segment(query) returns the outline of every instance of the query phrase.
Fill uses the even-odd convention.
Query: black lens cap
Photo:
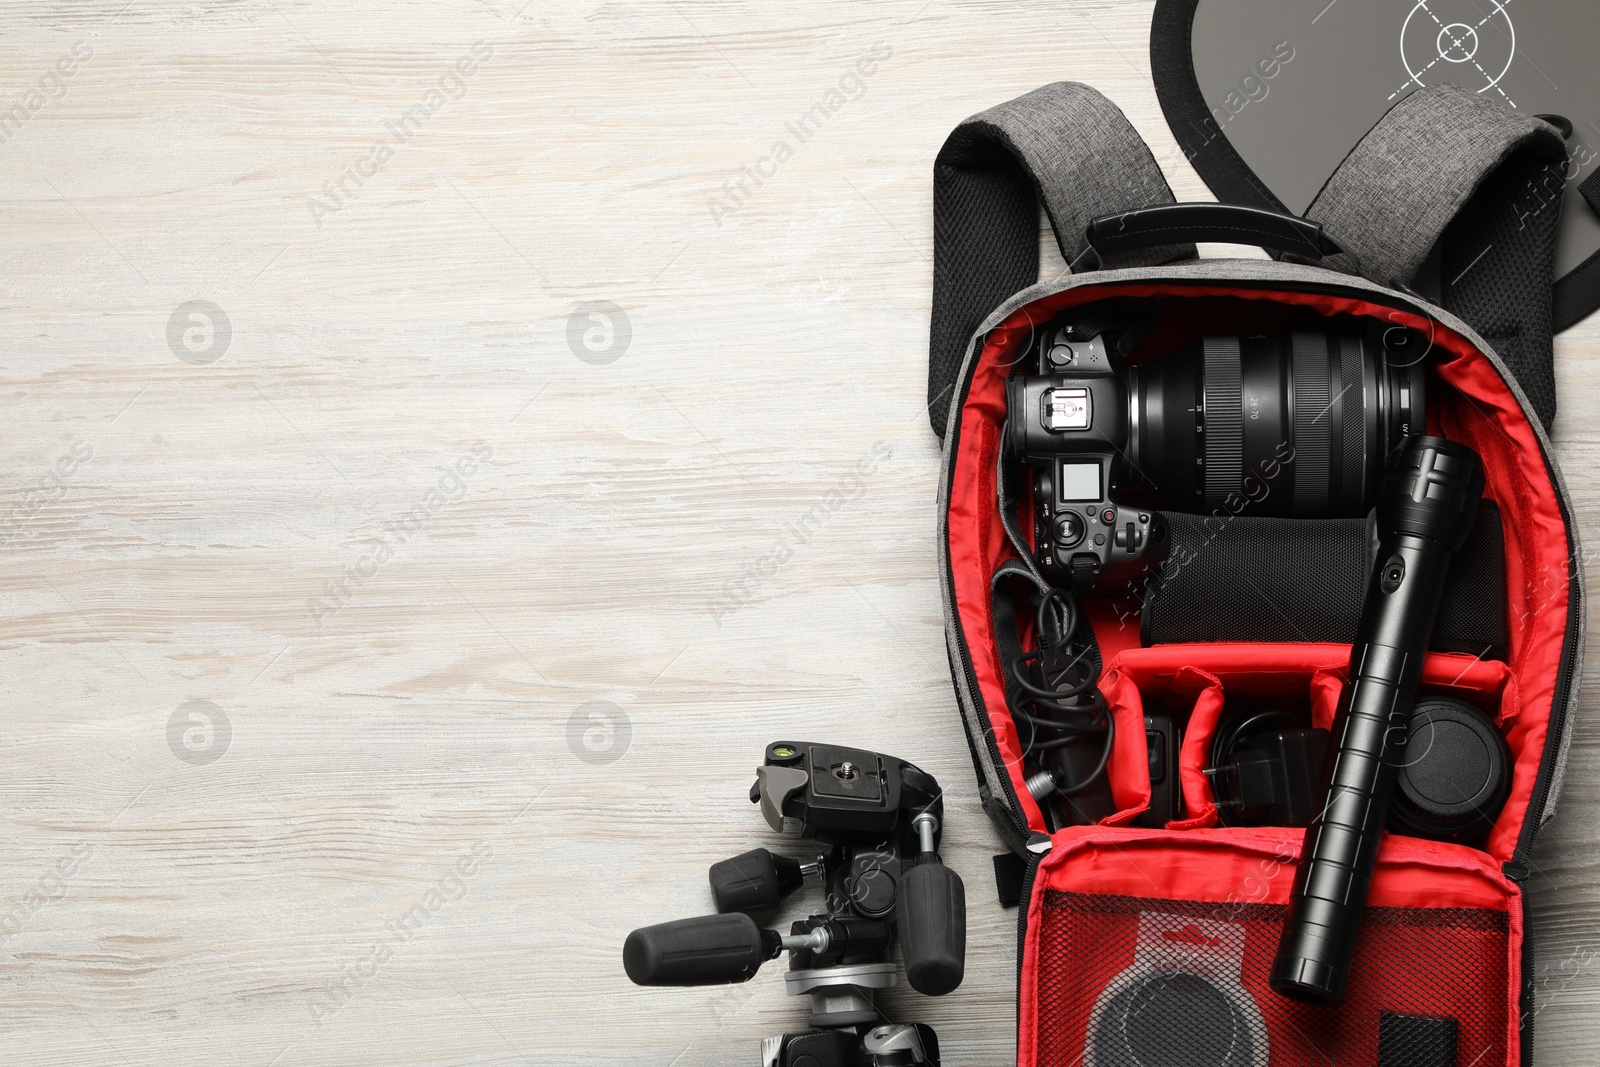
[[[1390,810],[1390,828],[1396,832],[1438,840],[1468,844],[1481,841],[1493,825],[1510,791],[1511,757],[1505,738],[1485,713],[1461,700],[1433,697],[1420,700],[1414,708],[1405,755]]]

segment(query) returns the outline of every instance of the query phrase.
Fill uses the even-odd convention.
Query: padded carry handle
[[[1086,229],[1087,248],[1070,266],[1074,272],[1099,268],[1106,258],[1141,249],[1196,242],[1257,245],[1269,251],[1290,254],[1315,262],[1342,250],[1324,235],[1320,223],[1258,208],[1219,203],[1183,203],[1148,207],[1093,219]]]

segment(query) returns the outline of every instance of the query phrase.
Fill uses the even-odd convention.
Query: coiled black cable
[[[1115,727],[1097,683],[1103,666],[1091,630],[1080,640],[1079,629],[1089,630],[1074,595],[1051,585],[1042,572],[1018,520],[1018,500],[1013,491],[1009,446],[1003,443],[996,458],[996,496],[1002,525],[1017,554],[1013,576],[1026,579],[1028,585],[1039,592],[1036,632],[1039,650],[1013,656],[1004,666],[1015,688],[1007,695],[1013,720],[1030,728],[1029,749],[1056,791],[1069,796],[1084,791],[1104,776],[1114,747]],[[1103,731],[1106,737],[1096,767],[1079,782],[1061,782],[1062,770],[1047,770],[1037,757]],[[1001,573],[1007,573],[1009,565],[1002,565]]]
[[[1057,791],[1068,795],[1077,794],[1096,782],[1106,772],[1115,742],[1115,722],[1097,685],[1102,665],[1092,637],[1086,641],[1076,638],[1082,621],[1081,611],[1073,595],[1053,587],[1040,597],[1036,618],[1039,649],[1013,657],[1007,666],[1020,695],[1011,708],[1013,719],[1027,723],[1033,736],[1029,748],[1039,754],[1103,733],[1105,738],[1096,767],[1080,782],[1064,782],[1052,771]]]

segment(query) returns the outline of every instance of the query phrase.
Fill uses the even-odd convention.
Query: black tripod
[[[873,1003],[876,991],[894,986],[898,972],[888,955],[898,934],[910,985],[926,995],[943,995],[960,984],[964,968],[965,918],[964,888],[958,876],[939,861],[937,849],[943,806],[935,779],[909,763],[863,750],[782,742],[770,746],[750,795],[776,831],[833,845],[826,855],[806,863],[758,849],[714,865],[709,876],[719,913],[635,930],[624,944],[624,963],[630,978],[639,985],[691,986],[747,981],[763,963],[789,951],[788,993],[811,997],[810,1030],[762,1040],[762,1067],[939,1067],[937,1035],[926,1025],[888,1023]],[[827,911],[794,923],[787,935],[759,926],[749,913],[769,911],[813,874],[826,886]]]

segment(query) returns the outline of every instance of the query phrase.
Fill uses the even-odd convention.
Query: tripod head
[[[898,938],[909,983],[924,995],[944,995],[958,986],[964,973],[965,901],[961,879],[940,861],[937,850],[944,808],[937,781],[913,764],[870,751],[817,744],[780,742],[769,745],[749,796],[778,833],[831,846],[826,854],[796,860],[758,849],[713,865],[709,876],[718,913],[634,930],[624,944],[624,966],[636,985],[689,986],[748,981],[766,961],[789,952],[788,993],[812,998],[811,1031],[764,1040],[762,1067],[938,1067],[937,1037],[928,1026],[883,1024],[873,994],[896,983],[897,970],[888,957]],[[751,915],[769,912],[813,875],[824,883],[826,911],[792,924],[788,935],[760,926]]]

